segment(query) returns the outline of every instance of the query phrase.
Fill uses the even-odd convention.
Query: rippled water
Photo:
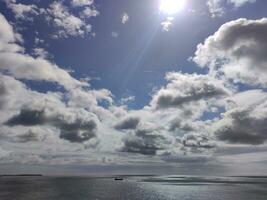
[[[102,199],[115,200],[139,199],[152,200],[162,199],[195,200],[267,200],[267,177],[199,177],[179,176],[157,177],[132,177],[125,177],[123,181],[115,181],[113,177],[105,178],[77,177],[0,177],[0,199],[3,200],[84,200]]]

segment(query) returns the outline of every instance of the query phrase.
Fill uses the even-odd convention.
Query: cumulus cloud
[[[263,19],[255,20],[240,19],[229,22],[221,26],[215,34],[207,38],[204,43],[199,45],[195,54],[194,61],[202,67],[209,67],[211,75],[232,80],[235,84],[239,82],[250,85],[258,85],[262,87],[266,87],[267,80],[266,73],[267,62],[265,53],[266,51],[266,33],[267,21],[264,17]],[[217,139],[233,144],[249,144],[256,145],[265,143],[266,139],[266,94],[260,90],[253,90],[236,94],[223,100],[226,112],[222,113],[220,119],[211,125],[212,129],[211,131]]]
[[[83,142],[91,139],[96,137],[96,133],[97,125],[95,121],[92,116],[90,116],[87,112],[80,110],[74,109],[71,113],[69,108],[62,109],[54,108],[53,110],[46,105],[46,107],[42,109],[36,110],[32,109],[32,110],[24,108],[20,111],[20,113],[11,117],[5,124],[5,125],[13,127],[14,126],[42,126],[47,125],[58,128],[60,131],[60,138],[68,140],[71,142]]]
[[[209,111],[209,105],[216,104],[216,100],[228,97],[233,91],[225,86],[224,82],[207,75],[188,74],[184,74],[180,72],[171,72],[166,75],[167,84],[158,90],[153,94],[150,104],[141,110],[132,111],[130,116],[121,117],[114,127],[116,130],[124,130],[125,134],[122,145],[119,149],[119,151],[152,156],[160,156],[164,160],[165,158],[186,153],[190,154],[207,152],[215,148],[214,140],[205,131],[205,122],[201,121],[200,119],[204,112]]]
[[[215,144],[212,143],[210,138],[208,136],[199,134],[187,134],[182,138],[182,142],[184,146],[184,147],[188,147],[191,148],[191,151],[200,151],[204,149],[211,149],[215,147]]]
[[[10,74],[17,78],[23,79],[34,80],[41,80],[58,83],[68,89],[77,87],[82,86],[86,86],[87,84],[81,82],[71,77],[69,73],[56,65],[47,60],[40,57],[34,58],[24,53],[24,48],[15,43],[17,42],[16,36],[11,25],[7,21],[4,16],[0,14],[0,22],[3,28],[1,28],[0,33],[0,49],[3,49],[0,53],[0,70],[4,70]]]
[[[266,123],[267,121],[267,95],[265,92],[258,90],[248,91],[238,94],[231,98],[227,100],[227,103],[230,104],[227,111],[222,114],[222,118],[220,120],[213,124],[212,129],[213,132],[216,137],[223,141],[226,141],[230,143],[253,144],[263,144],[267,139],[267,133],[266,135],[267,127]]]
[[[141,128],[139,129],[138,129],[132,134],[124,138],[123,142],[123,146],[121,147],[120,151],[124,152],[141,154],[146,155],[156,155],[158,150],[164,150],[167,143],[169,144],[168,140],[162,135],[156,131],[152,129],[147,129]]]
[[[198,130],[199,127],[196,124],[181,118],[177,118],[173,120],[170,123],[169,130],[171,131],[180,130],[188,132],[190,132]]]
[[[0,34],[0,51],[5,51],[12,52],[21,51],[24,49],[15,43],[17,40],[16,34],[13,30],[13,28],[7,21],[4,16],[0,13],[0,27],[1,25]]]
[[[196,102],[204,99],[210,99],[226,95],[231,92],[225,87],[223,82],[215,79],[206,75],[189,74],[175,73],[167,73],[166,78],[169,82],[166,87],[161,88],[153,97],[151,104],[155,109],[168,108],[175,108],[181,107],[186,104],[190,104],[192,102]]]
[[[204,44],[199,44],[193,60],[202,67],[208,67],[211,73],[214,73],[219,75],[223,75],[227,78],[231,79],[236,82],[240,82],[253,85],[258,85],[267,86],[267,62],[266,58],[267,46],[267,41],[265,36],[267,32],[267,19],[263,18],[263,19],[256,20],[240,19],[228,22],[220,27],[216,33],[205,40]]]
[[[136,129],[136,128],[138,125],[140,121],[140,118],[138,117],[133,116],[129,116],[125,118],[120,121],[117,124],[116,123],[114,127],[119,130],[123,130]]]
[[[2,75],[0,75],[0,109],[5,112],[5,116],[1,116],[1,123],[6,118],[2,119],[2,117],[4,117],[8,116],[8,111],[13,110],[15,110],[19,108],[26,103],[26,102],[31,100],[34,95],[31,91],[28,91],[25,85],[19,81],[14,79],[13,77]],[[25,97],[23,98],[18,98],[20,97]]]
[[[15,77],[20,79],[37,80],[41,80],[58,83],[66,88],[66,89],[75,88],[86,84],[80,82],[74,79],[70,76],[68,72],[60,68],[56,65],[51,63],[47,60],[40,57],[34,58],[30,56],[16,52],[1,52],[0,57],[1,64],[0,65],[0,69],[7,71]]]
[[[28,130],[22,134],[17,135],[17,137],[19,140],[19,142],[26,143],[24,142],[40,141],[44,140],[44,138],[40,136],[41,135],[37,132],[39,131],[41,131],[37,129],[39,128],[32,128]]]
[[[17,136],[20,142],[25,141],[31,141],[35,140],[39,141],[39,135],[31,130],[41,127],[45,127],[50,131],[54,130],[55,134],[58,133],[59,138],[75,143],[82,143],[97,138],[97,122],[101,112],[109,112],[98,106],[98,101],[105,100],[112,103],[111,95],[109,91],[105,90],[89,90],[89,88],[82,87],[90,84],[74,79],[68,72],[54,64],[43,58],[34,58],[27,54],[24,54],[23,48],[16,43],[16,37],[12,27],[6,20],[4,16],[0,15],[0,23],[4,26],[0,31],[0,47],[4,48],[0,51],[0,67],[1,71],[9,75],[0,74],[0,107],[1,111],[0,118],[0,122],[5,126],[8,131],[15,130],[19,130],[22,126],[25,132]],[[65,93],[59,92],[48,92],[42,93],[29,89],[22,81],[16,79],[21,79],[51,82],[62,86],[67,89]],[[65,95],[65,101],[61,98]],[[82,97],[82,103],[78,97]],[[5,130],[2,126],[0,130]]]
[[[29,126],[36,125],[40,124],[41,125],[45,123],[45,118],[44,113],[43,111],[39,111],[33,110],[34,111],[28,110],[21,110],[21,112],[17,115],[13,117],[6,122],[6,125],[12,126],[17,125],[22,125]]]

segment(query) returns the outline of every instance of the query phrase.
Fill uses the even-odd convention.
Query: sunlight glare
[[[176,13],[180,11],[184,8],[185,4],[185,0],[161,0],[160,3],[160,8],[159,6],[160,11],[165,13],[169,15],[175,14]]]

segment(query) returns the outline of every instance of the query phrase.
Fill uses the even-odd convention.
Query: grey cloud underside
[[[8,92],[6,87],[4,87],[4,84],[0,83],[0,109],[2,109],[4,107],[5,103],[5,99],[1,98],[2,97],[6,95],[7,95]],[[1,80],[0,80],[1,82],[3,81]]]
[[[206,137],[208,136],[202,135],[192,134],[188,134],[183,137],[182,142],[184,146],[184,147],[188,147],[191,148],[191,151],[201,151],[203,149],[211,149],[215,148],[215,143],[214,145],[211,141],[211,138]]]
[[[125,139],[123,148],[119,150],[122,152],[135,153],[137,153],[145,155],[156,155],[157,150],[160,150],[161,148],[154,144],[151,140],[153,140],[154,139],[149,140],[145,140],[144,138],[135,137],[135,138],[128,139],[130,138]]]
[[[188,92],[187,96],[174,96],[170,94],[168,95],[161,95],[157,100],[157,107],[159,108],[178,107],[184,104],[189,102],[201,100],[210,98],[223,95],[227,94],[222,90],[216,90],[216,87],[205,85],[208,86],[200,89],[204,91],[196,91],[194,87],[193,90],[193,91]]]
[[[224,85],[221,81],[205,75],[190,74],[174,73],[167,73],[166,78],[169,82],[166,86],[157,91],[153,98],[151,102],[152,107],[156,109],[177,108],[182,107],[186,105],[194,104],[204,100],[206,101],[212,99],[221,97],[226,96],[232,92],[227,88]]]
[[[174,132],[172,131],[180,130],[188,132],[196,131],[198,127],[194,124],[190,122],[185,121],[187,120],[178,119],[180,118],[176,119],[175,119],[171,121],[169,127],[169,131],[170,131]]]
[[[91,120],[83,121],[83,119],[76,118],[74,122],[69,122],[65,120],[64,121],[64,116],[48,116],[46,115],[44,110],[38,111],[40,110],[21,110],[21,112],[17,115],[8,120],[5,124],[5,125],[12,126],[16,126],[20,125],[25,126],[35,126],[50,125],[60,129],[60,138],[67,140],[71,142],[83,142],[91,139],[95,137],[96,137],[96,135],[97,125],[95,121]]]
[[[217,127],[215,131],[215,135],[221,140],[226,141],[230,143],[237,143],[250,144],[254,145],[263,144],[267,139],[267,115],[266,111],[263,116],[258,117],[253,114],[254,111],[251,109],[248,109],[244,110],[235,110],[228,113],[225,116],[222,120],[229,121],[228,123],[226,122],[221,121],[221,124]]]
[[[32,110],[21,110],[21,112],[17,115],[8,120],[5,124],[9,126],[22,125],[27,126],[42,125],[46,123],[47,121],[47,120],[44,114],[44,111]]]
[[[118,130],[123,130],[136,129],[136,128],[138,125],[140,121],[141,120],[137,117],[128,117],[124,119],[123,119],[116,124],[115,124],[114,128]]]
[[[29,130],[23,134],[22,134],[16,137],[19,139],[19,142],[26,143],[26,142],[37,141],[43,140],[45,138],[39,138],[39,134],[36,132],[30,129],[31,130]]]
[[[121,152],[136,153],[146,155],[156,155],[158,150],[163,150],[164,146],[167,142],[166,138],[162,135],[158,134],[156,134],[151,130],[137,129],[133,134],[127,137],[123,140],[123,146],[120,150]]]

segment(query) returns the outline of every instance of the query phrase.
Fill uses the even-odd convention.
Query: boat
[[[123,178],[119,177],[115,177],[114,180],[116,181],[120,181],[125,180]]]

